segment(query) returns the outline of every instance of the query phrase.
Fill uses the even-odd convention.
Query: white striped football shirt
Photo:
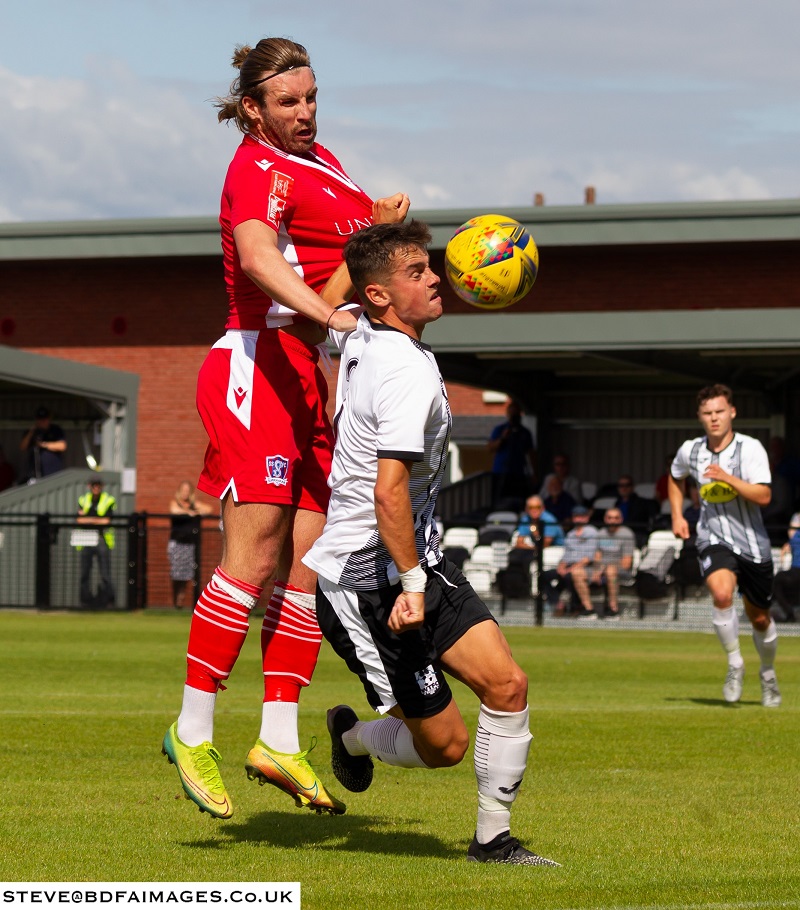
[[[330,478],[331,498],[324,531],[302,561],[327,580],[355,590],[373,590],[397,582],[398,572],[377,529],[374,494],[379,458],[392,458],[412,462],[409,485],[418,555],[422,566],[440,563],[439,535],[434,520],[435,501],[444,477],[452,421],[444,384],[430,347],[391,327],[371,323],[367,331],[353,333],[354,351],[349,351],[349,340],[345,342],[340,367],[349,371],[344,400],[337,409],[336,441]]]
[[[708,448],[706,436],[685,441],[677,452],[671,467],[671,474],[676,480],[692,476],[701,492],[701,512],[697,527],[697,543],[699,551],[713,544],[725,546],[744,559],[757,564],[771,559],[771,546],[764,524],[760,507],[738,495],[725,502],[710,502],[704,497],[702,488],[711,483],[704,473],[710,464],[719,464],[722,470],[749,483],[771,484],[771,473],[767,454],[762,444],[756,439],[736,432],[729,445],[721,453],[714,453]]]

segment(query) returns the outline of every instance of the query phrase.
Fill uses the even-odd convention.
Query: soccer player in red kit
[[[314,811],[341,814],[346,806],[327,791],[300,749],[297,726],[300,689],[310,683],[321,643],[314,602],[316,575],[300,561],[324,527],[333,436],[326,413],[327,385],[317,363],[327,330],[344,333],[355,326],[355,316],[338,306],[354,294],[340,251],[347,237],[373,222],[403,221],[409,208],[408,196],[400,194],[374,202],[349,178],[332,154],[316,142],[316,83],[307,50],[289,39],[265,38],[255,48],[237,47],[232,64],[240,71],[227,97],[218,102],[220,122],[233,120],[245,135],[230,164],[222,193],[220,221],[229,312],[225,335],[213,346],[198,375],[197,406],[210,439],[198,488],[222,500],[223,550],[222,561],[196,603],[189,636],[186,681],[181,712],[164,737],[163,750],[178,771],[185,794],[203,810],[224,819],[234,811],[219,771],[220,755],[212,743],[216,694],[231,672],[246,637],[250,613],[268,582],[275,582],[260,631],[265,688],[260,733],[244,764],[250,778],[274,785]]]

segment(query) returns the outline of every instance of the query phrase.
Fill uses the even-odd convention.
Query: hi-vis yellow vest
[[[109,510],[114,508],[116,504],[115,498],[104,491],[100,495],[97,510],[97,517],[104,517]],[[87,492],[79,498],[79,507],[82,511],[88,512],[92,505],[92,496],[91,492]],[[107,527],[102,533],[106,544],[109,549],[113,549],[115,544],[115,538],[113,528]]]

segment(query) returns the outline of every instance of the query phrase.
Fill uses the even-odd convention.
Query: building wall
[[[0,343],[37,353],[137,373],[140,377],[137,508],[152,512],[164,511],[179,480],[198,477],[206,438],[194,405],[196,374],[209,347],[222,333],[227,310],[220,258],[214,257],[14,262],[0,262],[1,309]],[[758,243],[550,249],[543,253],[541,273],[533,293],[514,309],[525,312],[569,312],[640,309],[659,310],[701,308],[800,305],[800,284],[793,281],[796,244]],[[449,391],[453,413],[503,416],[503,404],[485,405],[479,390],[450,383]],[[476,312],[455,297],[443,280],[445,312]],[[469,468],[488,465],[479,446],[469,452]],[[432,252],[433,267],[443,274],[441,250]],[[335,375],[328,382],[333,395]]]

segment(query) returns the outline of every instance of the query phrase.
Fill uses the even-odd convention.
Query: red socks
[[[213,576],[199,597],[192,617],[187,656],[187,685],[208,692],[216,692],[221,681],[228,678],[238,657],[249,628],[248,618],[262,591],[260,587],[232,578],[217,567]]]
[[[265,681],[265,702],[273,701],[298,702],[301,688],[309,685],[316,665],[322,639],[322,634],[317,621],[314,595],[303,591],[283,581],[277,580],[264,616],[261,635],[263,666]]]

